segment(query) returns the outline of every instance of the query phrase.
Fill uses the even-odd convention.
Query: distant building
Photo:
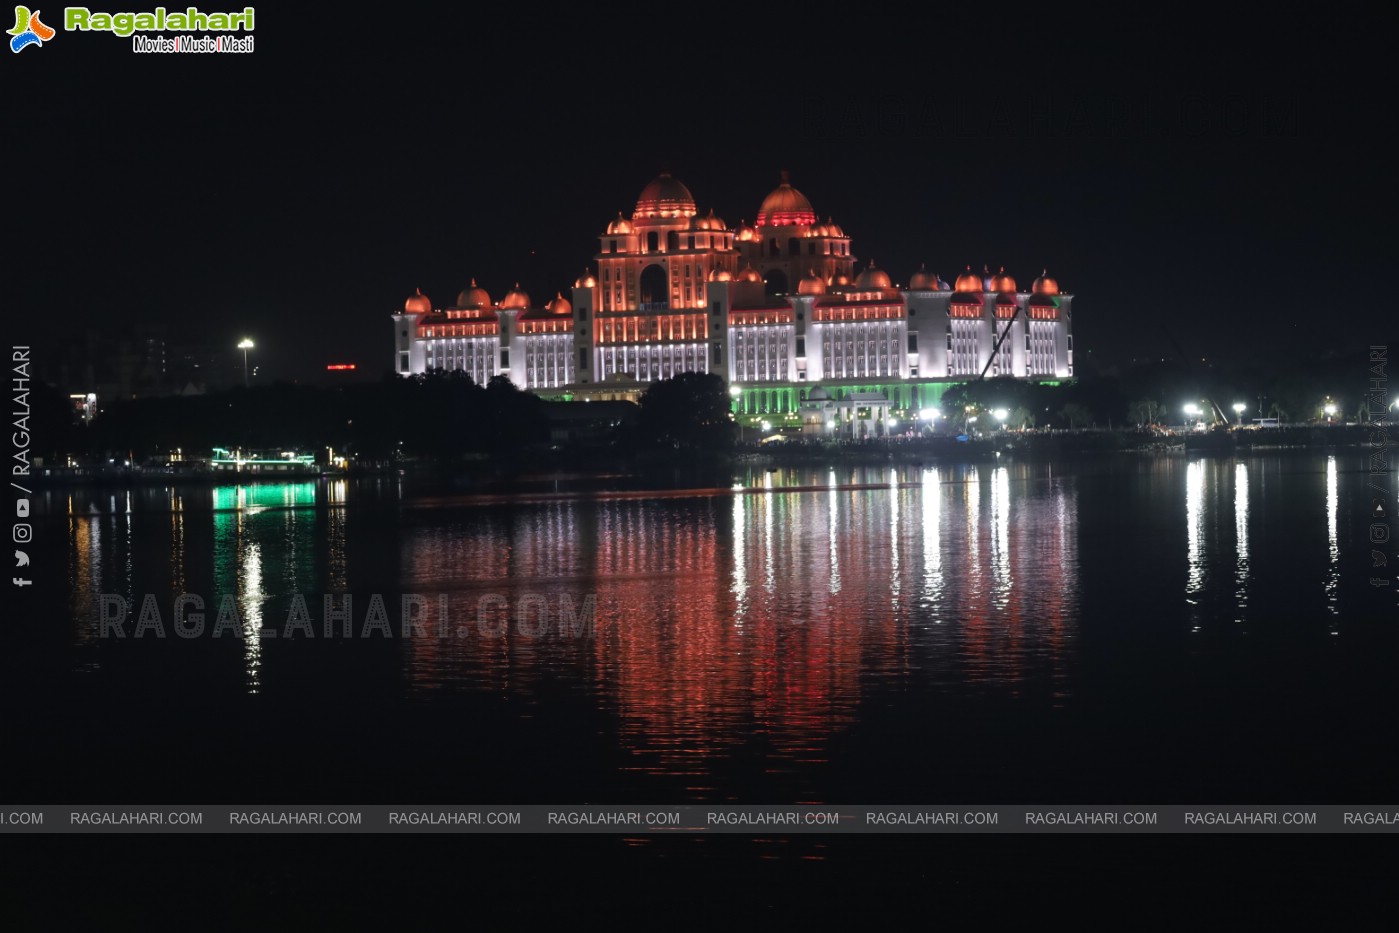
[[[803,426],[803,407],[818,384],[833,410],[880,411],[894,418],[937,405],[946,388],[983,374],[1052,382],[1073,377],[1071,297],[1045,272],[1024,290],[1005,272],[965,270],[952,285],[921,267],[902,288],[871,262],[858,270],[848,235],[832,218],[822,223],[808,199],[785,178],[761,203],[754,223],[731,228],[711,211],[702,217],[687,186],[664,172],[643,189],[629,218],[619,214],[600,235],[595,268],[576,280],[571,294],[538,305],[517,285],[496,302],[474,279],[450,308],[438,309],[419,291],[395,315],[395,371],[405,376],[436,370],[464,371],[480,384],[504,374],[520,387],[552,398],[615,398],[638,394],[643,384],[685,372],[715,372],[736,387],[735,411],[742,419]]]

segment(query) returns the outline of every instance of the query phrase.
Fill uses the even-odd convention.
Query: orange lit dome
[[[814,270],[811,270],[808,275],[801,280],[797,290],[799,295],[818,295],[825,294],[827,290],[827,285],[825,281],[815,274]]]
[[[750,265],[746,265],[739,273],[737,277],[737,281],[744,282],[755,282],[762,283],[763,279],[759,272]]]
[[[458,308],[485,308],[490,307],[492,303],[489,294],[483,289],[477,286],[476,280],[472,279],[470,286],[458,294],[457,303]]]
[[[957,277],[954,288],[958,293],[981,293],[984,289],[984,283],[982,277],[972,272],[968,265],[966,271]]]
[[[713,208],[705,217],[696,217],[691,224],[691,229],[702,231],[721,231],[725,229],[724,222],[714,214]]]
[[[502,300],[499,307],[503,310],[513,309],[520,310],[526,309],[530,307],[530,300],[528,294],[520,288],[518,281],[512,289],[508,291]]]
[[[1016,290],[1016,284],[1014,279],[1010,275],[1006,274],[1003,265],[998,274],[992,276],[990,291],[1000,293],[1014,293]]]
[[[840,228],[834,221],[829,216],[825,226],[828,231],[828,235],[834,237],[839,237],[843,238],[845,235],[842,228]]]
[[[631,222],[624,218],[624,216],[619,212],[617,218],[608,224],[606,233],[610,235],[630,234],[634,232],[634,228]]]
[[[937,290],[937,280],[935,275],[926,271],[926,264],[920,264],[919,270],[912,275],[909,281],[909,290],[922,291]]]
[[[849,277],[842,273],[836,273],[827,280],[828,287],[842,287],[850,285]]]
[[[714,282],[725,282],[732,281],[733,277],[731,273],[725,269],[717,268],[712,270],[709,276],[709,281]]]
[[[735,233],[736,240],[744,242],[751,241],[758,239],[757,233],[753,228],[746,225],[746,222],[741,222]]]
[[[1032,292],[1035,294],[1058,295],[1060,291],[1057,281],[1047,275],[1047,269],[1034,282],[1032,286]]]
[[[817,219],[809,200],[799,191],[789,184],[787,172],[782,171],[780,185],[766,196],[761,205],[756,222],[759,227],[768,226],[813,225]]]
[[[632,220],[681,217],[693,217],[697,212],[693,196],[685,185],[671,176],[669,172],[663,172],[646,186],[638,198]]]
[[[404,306],[404,313],[413,314],[426,314],[432,311],[431,301],[427,296],[423,295],[420,289],[415,289],[415,294],[407,299]]]
[[[855,282],[857,289],[891,288],[891,281],[888,274],[874,266],[872,260],[867,268],[860,273]]]
[[[572,306],[570,301],[562,296],[561,293],[557,293],[556,298],[548,303],[546,307],[549,312],[556,315],[572,315]]]
[[[582,276],[575,281],[575,287],[584,288],[595,288],[597,285],[597,279],[586,269]]]

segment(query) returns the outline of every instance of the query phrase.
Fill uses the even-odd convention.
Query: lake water
[[[1399,709],[1399,616],[1392,591],[1371,587],[1369,476],[1363,451],[1246,456],[1113,456],[1061,464],[1004,460],[962,465],[747,471],[729,488],[640,492],[626,477],[592,483],[585,493],[566,480],[535,482],[513,496],[417,489],[402,479],[334,480],[212,488],[52,489],[34,497],[31,607],[9,614],[7,797],[32,801],[452,803],[511,802],[1384,802],[1399,780],[1393,724]],[[203,599],[206,630],[193,638],[176,632],[177,595]],[[351,636],[324,633],[324,594],[347,594]],[[103,594],[131,605],[123,639],[99,631]],[[405,594],[417,614],[405,637]],[[148,593],[147,625],[135,632]]]

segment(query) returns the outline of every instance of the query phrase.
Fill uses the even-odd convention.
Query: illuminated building
[[[871,261],[860,266],[845,232],[831,217],[822,222],[809,200],[783,176],[780,185],[762,200],[754,223],[731,228],[711,210],[702,215],[688,187],[664,172],[643,189],[629,218],[620,213],[600,234],[595,268],[576,280],[571,294],[537,306],[517,285],[496,303],[474,280],[448,309],[434,309],[427,297],[416,293],[395,316],[397,373],[409,375],[440,369],[462,371],[481,384],[498,374],[533,392],[563,398],[628,397],[650,382],[685,372],[714,372],[737,387],[735,409],[740,418],[797,426],[803,406],[818,383],[828,401],[884,397],[891,417],[872,425],[882,434],[887,421],[936,405],[947,387],[981,375],[1055,381],[1073,377],[1071,300],[1046,272],[1026,291],[1003,268],[995,274],[967,269],[951,285],[922,267],[901,287]]]

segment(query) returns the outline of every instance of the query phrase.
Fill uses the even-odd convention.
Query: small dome
[[[569,300],[563,297],[561,293],[557,293],[556,298],[548,303],[546,307],[549,312],[556,315],[572,315],[572,306]]]
[[[909,281],[909,290],[920,291],[933,290],[937,290],[937,285],[936,276],[928,272],[925,264],[920,264],[919,270],[912,275]]]
[[[746,265],[738,274],[737,281],[744,282],[755,282],[762,283],[763,279],[759,272],[750,265]]]
[[[1013,293],[1017,290],[1014,278],[1005,273],[1003,265],[999,272],[991,278],[991,284],[989,291],[1000,293]]]
[[[745,242],[757,240],[758,237],[755,229],[746,225],[746,222],[741,222],[735,233],[735,237],[737,241]]]
[[[725,282],[732,281],[733,276],[728,270],[720,268],[715,268],[709,275],[708,280],[712,282]]]
[[[632,220],[640,220],[645,218],[692,217],[697,212],[694,197],[685,185],[671,176],[669,172],[663,172],[650,182],[638,197]]]
[[[817,218],[809,201],[802,193],[790,185],[787,171],[782,171],[780,185],[766,196],[761,205],[757,219],[757,226],[776,226],[809,225],[814,224]]]
[[[427,296],[423,295],[420,289],[415,289],[415,294],[409,297],[405,302],[404,309],[404,313],[411,314],[426,314],[432,311],[431,301]]]
[[[582,288],[593,288],[597,286],[597,280],[589,271],[585,270],[582,276],[575,281],[575,287]]]
[[[797,290],[799,295],[820,295],[826,293],[827,287],[826,282],[814,273],[813,269],[809,274],[800,281]]]
[[[631,222],[628,220],[619,212],[617,218],[608,224],[606,234],[613,235],[630,234],[634,232],[634,228]]]
[[[850,285],[850,279],[844,273],[836,273],[827,280],[828,287],[841,287]]]
[[[965,293],[975,292],[978,293],[984,291],[985,284],[982,278],[971,271],[970,266],[967,266],[966,271],[957,277],[955,285],[955,291]]]
[[[855,282],[856,288],[890,288],[892,283],[888,274],[874,266],[872,260],[867,268],[860,273]]]
[[[459,293],[456,305],[460,308],[483,308],[490,307],[492,303],[489,294],[483,289],[477,286],[476,280],[472,278],[470,286]]]
[[[808,401],[825,401],[830,399],[829,393],[824,388],[817,386],[811,390],[808,396]]]
[[[1047,275],[1047,270],[1044,270],[1040,277],[1036,278],[1032,286],[1032,292],[1035,294],[1058,295],[1060,290],[1057,281]]]
[[[832,218],[828,217],[826,224],[826,226],[829,232],[828,235],[834,237],[845,237],[843,230],[834,222]]]
[[[503,310],[513,309],[520,310],[526,309],[530,307],[530,300],[528,294],[520,288],[518,281],[512,289],[508,291],[500,303],[499,307]]]
[[[697,217],[692,220],[691,229],[699,231],[721,231],[725,229],[723,221],[717,217],[712,209],[705,217]]]

